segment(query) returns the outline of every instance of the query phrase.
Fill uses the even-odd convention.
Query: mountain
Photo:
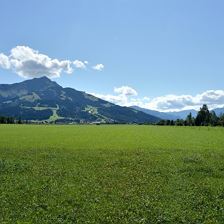
[[[19,83],[11,84],[0,84],[0,115],[5,116],[10,116],[24,120],[27,120],[35,122],[42,122],[81,123],[102,122],[105,123],[153,123],[159,121],[160,119],[154,116],[146,114],[131,108],[123,107],[113,104],[86,93],[70,88],[64,88],[44,76],[40,78],[36,78]]]
[[[195,110],[182,110],[184,111],[172,112],[167,112],[167,114],[174,116],[180,119],[186,119],[187,116],[191,113],[193,117],[196,117],[197,115],[197,111]]]
[[[179,117],[176,116],[171,114],[166,113],[153,110],[143,108],[136,106],[134,106],[130,107],[139,111],[141,111],[145,113],[153,116],[158,117],[165,120],[177,120]]]
[[[187,115],[189,115],[189,113],[192,113],[192,116],[196,117],[197,113],[197,111],[195,110],[185,110],[177,112],[161,112],[153,110],[143,108],[136,106],[134,106],[130,107],[139,111],[141,111],[147,114],[158,117],[165,120],[173,120],[182,119],[186,119]],[[224,113],[224,108],[222,110]]]
[[[195,117],[197,116],[197,111],[195,110],[186,110],[175,112],[166,112],[166,113],[153,110],[143,108],[136,106],[132,106],[129,108],[132,108],[136,110],[141,111],[147,114],[160,118],[160,119],[169,120],[186,119],[186,117],[190,114],[188,113],[192,113],[192,116]],[[217,108],[212,110],[215,111],[216,115],[219,116],[222,114],[224,114],[224,108]]]
[[[194,110],[182,110],[184,111],[174,112],[168,112],[167,114],[174,116],[175,116],[180,119],[186,119],[187,115],[189,115],[190,112],[194,118],[195,116],[196,118],[198,111]],[[224,114],[224,108],[217,108],[212,110],[215,111],[216,115],[219,116],[222,114]]]
[[[216,115],[219,116],[223,114],[224,114],[224,108],[217,108],[212,110],[215,111]]]

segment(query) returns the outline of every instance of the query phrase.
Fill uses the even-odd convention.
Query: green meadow
[[[198,127],[170,127],[127,125],[76,125],[72,126],[40,125],[0,125],[0,223],[55,223],[91,223],[141,224],[162,223],[224,223],[224,128]]]

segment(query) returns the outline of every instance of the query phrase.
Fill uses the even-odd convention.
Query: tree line
[[[167,125],[186,126],[224,126],[224,114],[222,114],[219,116],[216,115],[215,111],[209,111],[208,107],[205,103],[200,109],[195,117],[192,116],[192,113],[188,113],[190,114],[185,118],[187,119],[168,120],[161,120],[156,124],[159,125]]]
[[[23,123],[21,119],[20,118],[18,119],[14,118],[14,117],[0,116],[0,124],[22,124]]]

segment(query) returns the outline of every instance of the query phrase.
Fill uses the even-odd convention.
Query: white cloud
[[[88,61],[83,62],[79,60],[72,61],[70,60],[66,60],[52,59],[47,55],[43,54],[38,51],[31,48],[27,46],[17,46],[11,49],[10,53],[8,56],[0,52],[0,67],[4,69],[10,69],[20,76],[26,78],[31,78],[44,76],[48,76],[49,78],[60,77],[62,73],[71,74],[73,71],[73,67],[80,69],[84,69],[88,65]],[[96,70],[102,70],[104,67],[101,63],[95,66]]]
[[[203,104],[207,104],[210,109],[214,109],[220,107],[224,107],[224,90],[209,90],[194,96],[192,95],[168,95],[152,98],[146,97],[140,98],[136,97],[137,95],[137,91],[130,87],[123,87],[118,88],[114,88],[114,95],[93,94],[95,96],[116,104],[123,106],[138,106],[144,108],[149,109],[166,112],[171,111],[178,111],[182,110],[193,109],[198,110]]]
[[[0,56],[0,67],[4,68],[5,69],[9,69],[10,67],[10,63],[9,58],[5,55],[1,53]]]
[[[131,87],[127,86],[123,86],[121,87],[115,87],[114,89],[114,93],[117,95],[108,94],[103,95],[105,94],[90,93],[93,95],[97,97],[113,103],[116,104],[123,106],[129,106],[133,105],[132,102],[134,99],[131,98],[134,97],[138,95],[137,91]],[[137,103],[136,101],[136,103],[135,106]]]
[[[93,70],[102,71],[104,69],[104,65],[102,64],[97,64],[91,68],[95,69]]]
[[[72,63],[74,64],[76,68],[85,69],[86,68],[86,64],[85,66],[86,62],[86,61],[83,62],[79,60],[76,60]]]
[[[137,96],[138,94],[136,90],[128,86],[121,86],[123,87],[116,88],[115,86],[114,91],[114,92],[121,95],[132,96]]]
[[[127,96],[123,95],[112,95],[108,94],[104,95],[105,94],[89,93],[97,97],[110,102],[116,104],[123,106],[127,105],[128,104],[128,100]]]
[[[190,95],[165,95],[167,96],[162,96],[154,98],[148,103],[147,108],[163,111],[168,111],[177,110],[186,109],[187,106],[191,106],[193,102],[194,98]]]
[[[36,50],[34,50],[26,46],[18,46],[12,49],[11,48],[11,52],[9,56],[8,56],[1,54],[0,61],[1,61],[0,65],[2,68],[11,69],[20,76],[23,77],[27,78],[40,77],[44,75],[48,76],[49,77],[60,77],[61,73],[64,72],[69,74],[73,72],[73,70],[71,66],[71,62],[68,60],[64,60],[52,59],[48,56],[40,53]],[[4,63],[4,61],[6,62],[8,63]]]
[[[190,109],[194,109],[198,110],[202,105],[203,104],[207,104],[211,110],[212,109],[219,107],[223,107],[224,105],[224,90],[209,90],[202,93],[198,94],[194,96],[190,95],[168,95],[154,98],[147,106],[147,108],[149,108],[162,111],[177,111]]]

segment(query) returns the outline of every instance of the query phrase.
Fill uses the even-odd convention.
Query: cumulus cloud
[[[123,87],[116,88],[115,86],[114,91],[114,92],[121,95],[132,96],[137,96],[138,94],[136,90],[128,86],[121,86]]]
[[[10,63],[9,58],[5,55],[1,53],[0,56],[0,67],[4,68],[5,69],[9,69],[10,67]]]
[[[194,97],[190,95],[165,95],[167,96],[163,96],[157,97],[152,99],[147,106],[148,107],[149,107],[152,109],[163,111],[173,111],[177,110],[186,109],[186,107],[192,106],[194,99]]]
[[[104,65],[102,64],[97,64],[91,68],[95,69],[93,70],[102,71],[104,69]]]
[[[118,88],[114,88],[114,94],[109,95],[109,94],[104,95],[102,94],[94,94],[95,96],[111,102],[123,106],[138,106],[143,108],[155,110],[164,112],[177,111],[192,109],[198,110],[203,104],[207,104],[211,110],[216,108],[224,107],[224,90],[209,90],[199,94],[195,95],[173,95],[173,94],[152,98],[146,97],[140,98],[136,97],[137,95],[137,91],[130,87],[123,87]]]
[[[202,105],[203,104],[207,104],[211,110],[212,109],[219,107],[223,107],[224,105],[224,90],[209,90],[202,93],[198,94],[194,96],[190,95],[168,95],[154,98],[147,106],[147,107],[158,110],[163,111],[177,111],[190,109],[194,109],[198,110]]]
[[[138,95],[137,91],[131,87],[127,86],[123,86],[119,87],[115,87],[114,90],[114,95],[112,94],[104,94],[90,93],[93,95],[97,97],[113,103],[116,104],[123,106],[131,106],[132,104],[131,102],[133,101],[132,97],[134,97]]]
[[[127,96],[123,95],[119,95],[105,94],[89,93],[93,95],[94,95],[94,96],[102,99],[115,104],[123,106],[129,105],[128,104],[129,101]]]
[[[11,50],[11,52],[9,56],[3,55],[8,58],[9,66],[5,68],[11,69],[19,75],[19,76],[27,78],[40,77],[44,75],[48,76],[49,77],[60,77],[60,74],[63,72],[70,74],[73,70],[71,66],[71,62],[68,60],[64,60],[52,59],[48,56],[40,53],[37,51],[25,46],[17,46]]]
[[[81,62],[83,61],[77,60],[76,59],[73,63],[77,69],[78,68],[85,69],[86,68],[86,64],[87,64],[89,63],[85,63],[88,61]]]
[[[72,61],[70,60],[66,60],[52,59],[47,55],[43,54],[38,51],[31,48],[27,46],[16,46],[15,48],[11,49],[10,54],[6,55],[0,52],[0,67],[4,69],[10,69],[20,76],[26,78],[32,78],[36,77],[47,76],[51,78],[58,77],[63,73],[71,74],[73,72],[73,68],[82,69],[86,68],[88,61],[83,62],[79,60]],[[97,67],[99,71],[103,68],[100,63]]]

